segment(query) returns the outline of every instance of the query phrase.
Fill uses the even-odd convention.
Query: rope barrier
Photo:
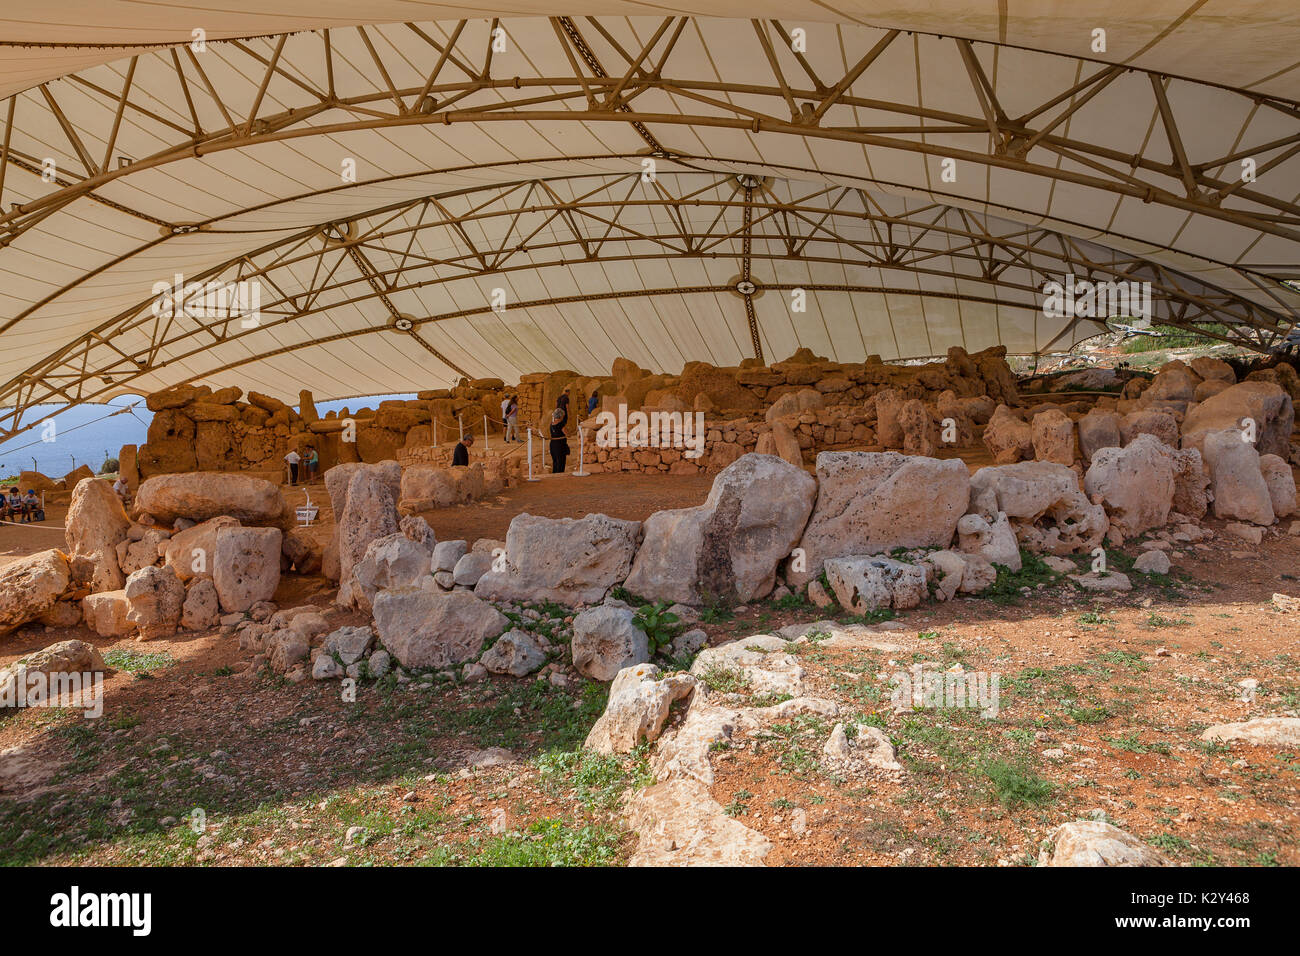
[[[35,527],[39,529],[48,530],[66,531],[66,527],[49,525],[36,522],[15,522],[3,519],[0,519],[0,524],[11,525],[18,527],[29,528]]]

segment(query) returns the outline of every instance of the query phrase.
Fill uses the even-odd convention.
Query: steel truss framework
[[[556,17],[543,22],[568,69],[505,75],[492,42],[511,22],[385,25],[212,43],[224,63],[246,79],[245,90],[219,82],[206,55],[183,45],[139,54],[125,61],[119,90],[78,74],[28,90],[0,106],[0,254],[79,202],[97,203],[158,227],[161,235],[109,264],[190,235],[231,229],[240,212],[189,222],[159,212],[121,189],[169,166],[273,143],[439,124],[577,124],[631,128],[663,171],[699,170],[752,163],[750,156],[722,157],[672,143],[677,130],[714,129],[849,144],[932,160],[943,159],[1180,212],[1191,223],[1219,223],[1300,244],[1294,157],[1300,156],[1300,103],[1082,60],[1071,83],[1038,90],[1033,109],[1008,109],[990,77],[996,46],[931,36],[915,55],[946,57],[965,89],[924,103],[872,98],[874,73],[892,49],[919,41],[896,30],[862,31],[861,49],[839,61],[792,52],[791,27],[777,20],[732,22],[753,47],[766,74],[728,80],[700,56],[677,55],[700,30],[689,16],[645,21],[635,45],[609,19]],[[596,179],[574,200],[541,178],[484,187],[466,211],[451,212],[439,193],[349,217],[353,232],[332,240],[318,224],[221,262],[199,277],[257,278],[279,294],[265,304],[259,329],[154,317],[143,298],[0,386],[0,434],[7,436],[36,424],[23,418],[40,401],[91,402],[174,360],[333,308],[378,299],[375,327],[344,333],[349,337],[386,331],[398,315],[393,294],[473,277],[624,259],[732,256],[745,283],[768,261],[813,261],[976,280],[1002,305],[1037,308],[1043,280],[1065,274],[1152,282],[1162,322],[1188,328],[1211,321],[1228,325],[1226,339],[1264,349],[1295,323],[1295,300],[1276,281],[1293,275],[1204,257],[1234,284],[1208,282],[1167,264],[1186,249],[1133,239],[1154,249],[1144,257],[1117,252],[1049,228],[1016,224],[1043,219],[1041,210],[1004,204],[1005,220],[982,213],[925,174],[926,193],[939,200],[888,213],[868,192],[827,182],[860,175],[861,170],[808,168],[797,197],[776,194],[761,177],[718,177],[700,187],[661,176],[648,196],[633,175]],[[1153,128],[1136,154],[1070,131],[1073,124],[1121,83],[1127,97],[1146,96]],[[1182,124],[1200,95],[1242,118],[1220,146],[1192,153]],[[43,158],[21,135],[32,112],[59,133],[60,162],[50,190],[14,192],[16,178],[41,176]],[[424,260],[409,251],[415,231],[449,229],[460,239],[457,253]],[[337,51],[345,44],[369,58],[374,83],[344,84]],[[462,370],[420,335],[424,325],[492,308],[414,316],[410,336],[452,373]],[[495,249],[474,244],[465,226],[493,220],[509,223]],[[9,329],[80,286],[84,275],[4,322]],[[741,292],[755,356],[764,352],[751,293]],[[420,64],[393,53],[397,33],[425,51]],[[298,290],[288,271],[311,263],[314,279]],[[682,290],[631,288],[601,294],[653,296]],[[652,210],[652,226],[628,224],[630,210]],[[1249,132],[1258,116],[1268,117],[1266,139]],[[1245,158],[1256,162],[1253,181],[1236,174]],[[121,347],[134,333],[146,333],[147,347]],[[242,361],[213,362],[208,375],[242,365]],[[940,295],[899,281],[906,294]],[[126,143],[126,126],[149,133]],[[704,207],[714,215],[711,227],[698,225]],[[754,290],[790,286],[759,279]],[[66,108],[73,96],[94,110]],[[143,141],[164,146],[135,155]],[[599,159],[633,156],[615,148]],[[560,303],[562,297],[511,306]],[[719,283],[698,291],[735,290]]]
[[[954,295],[907,285],[907,275],[955,277],[984,291],[960,297],[1035,312],[1041,309],[1043,284],[1069,276],[1092,282],[1150,282],[1156,320],[1189,328],[1210,319],[1229,324],[1226,339],[1260,347],[1285,329],[1288,317],[1156,263],[1053,232],[939,204],[921,204],[903,214],[889,214],[869,191],[840,186],[812,186],[789,198],[776,195],[771,182],[693,173],[688,192],[670,190],[685,183],[666,176],[647,186],[637,173],[569,181],[578,198],[561,199],[555,180],[534,180],[457,192],[463,212],[448,211],[449,196],[429,196],[297,234],[235,259],[194,278],[196,282],[258,281],[268,292],[257,327],[245,328],[239,314],[204,318],[155,310],[148,299],[78,339],[7,387],[0,400],[14,409],[4,421],[8,434],[35,425],[21,422],[21,411],[37,403],[100,401],[168,363],[303,322],[327,309],[379,299],[384,306],[382,322],[323,340],[405,334],[458,376],[467,374],[422,338],[423,327],[456,318],[493,313],[492,302],[429,316],[402,315],[391,299],[398,293],[532,270],[564,269],[575,264],[683,258],[733,259],[753,289],[739,291],[752,317],[752,298],[769,291],[876,292],[929,296]],[[876,269],[899,277],[896,285],[770,281],[774,264],[788,260]],[[464,251],[436,259],[413,251],[415,236],[444,229],[464,238]],[[690,287],[614,289],[597,295],[606,298],[737,291],[738,283]],[[309,347],[324,339],[312,338],[210,367],[212,377],[273,354]],[[469,241],[467,226],[495,222],[502,241],[488,248]],[[512,309],[559,305],[588,296],[555,296],[509,304]],[[1059,342],[1083,319],[1076,318],[1054,338]],[[127,352],[118,343],[139,340],[143,347]],[[355,275],[339,276],[344,262],[357,266]],[[754,348],[761,358],[762,346],[751,318]]]

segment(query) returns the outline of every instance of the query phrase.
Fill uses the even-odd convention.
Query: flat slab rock
[[[752,732],[772,723],[808,712],[835,718],[839,708],[831,701],[799,696],[768,707],[737,707],[720,704],[718,696],[702,682],[695,684],[683,722],[660,738],[651,767],[659,783],[636,793],[627,806],[632,829],[639,835],[639,845],[630,862],[634,866],[697,865],[761,866],[772,845],[766,837],[729,817],[708,792],[714,776],[709,757],[714,743],[731,739],[738,731]],[[754,693],[777,686],[797,694],[801,688],[802,670],[785,651],[786,641],[774,635],[756,635],[703,651],[696,662],[696,676],[714,666],[743,670]]]
[[[1300,718],[1286,717],[1258,718],[1243,722],[1214,725],[1205,730],[1200,737],[1201,741],[1226,743],[1241,743],[1257,746],[1290,747],[1300,746]]]
[[[1060,825],[1042,843],[1038,861],[1040,866],[1063,867],[1145,866],[1166,866],[1170,863],[1162,854],[1128,833],[1102,821],[1077,821]]]
[[[628,863],[632,866],[759,866],[773,847],[767,838],[726,815],[703,784],[695,780],[682,778],[666,781],[638,791],[630,801],[629,816],[633,829],[640,834],[640,844]]]

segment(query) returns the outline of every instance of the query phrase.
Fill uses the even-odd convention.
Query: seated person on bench
[[[24,523],[39,522],[45,520],[45,515],[39,498],[36,494],[35,489],[29,489],[27,493],[22,500],[24,508],[24,515],[23,519]]]

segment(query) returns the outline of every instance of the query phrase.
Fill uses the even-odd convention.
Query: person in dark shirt
[[[598,393],[593,391],[587,403],[587,413],[589,417],[594,411],[598,404],[600,399]]]
[[[474,441],[474,436],[470,434],[461,438],[456,445],[453,453],[452,466],[469,466],[469,447],[473,445]]]
[[[565,428],[568,420],[568,408],[569,398],[567,394],[562,394],[558,400],[556,409],[552,413],[550,425],[550,448],[553,465],[553,473],[560,474],[565,471],[565,463],[569,450]]]

